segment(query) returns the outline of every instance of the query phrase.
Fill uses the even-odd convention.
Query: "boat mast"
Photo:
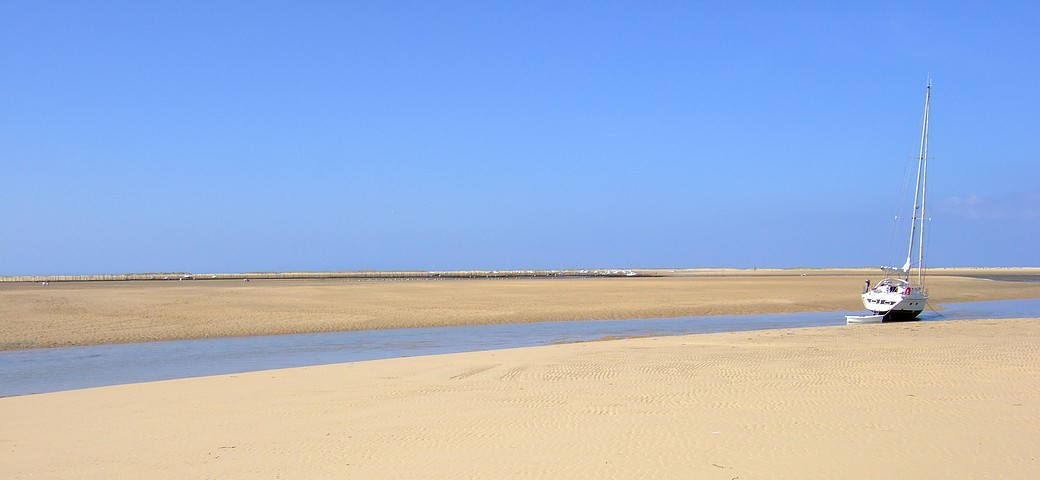
[[[926,217],[925,213],[928,158],[928,130],[930,111],[930,79],[927,88],[925,107],[925,113],[922,155],[920,162],[922,166],[921,179],[921,201],[920,224],[918,256],[918,285],[923,288],[924,266],[923,254],[924,242],[925,221]]]
[[[917,234],[918,222],[921,221],[923,231],[923,220],[922,183],[927,151],[928,125],[928,121],[930,98],[930,90],[931,86],[929,81],[926,91],[926,95],[920,152],[917,176],[915,188],[915,196],[907,257],[904,266],[904,280],[909,282],[911,266],[911,260],[913,256],[914,241]]]

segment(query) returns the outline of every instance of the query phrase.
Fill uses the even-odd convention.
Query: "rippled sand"
[[[0,399],[0,465],[5,478],[243,478],[434,478],[718,478],[722,479],[883,478],[1038,478],[1040,439],[1040,318],[849,326],[634,339],[387,360],[121,386]]]

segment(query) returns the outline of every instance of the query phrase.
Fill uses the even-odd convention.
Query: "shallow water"
[[[813,313],[733,315],[611,321],[576,321],[388,330],[206,339],[43,349],[0,352],[0,396],[22,395],[111,385],[294,367],[401,357],[534,346],[617,337],[656,336],[805,327],[844,325],[844,315],[863,312],[817,312]],[[927,311],[921,315],[921,320],[989,319],[1040,316],[1040,299],[945,304],[943,312]]]

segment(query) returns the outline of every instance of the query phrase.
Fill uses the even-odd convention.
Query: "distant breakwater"
[[[41,275],[19,276],[0,276],[0,282],[33,282],[38,283],[53,282],[116,281],[165,281],[210,280],[295,279],[427,279],[450,278],[544,278],[569,277],[616,277],[657,276],[654,272],[616,269],[568,269],[566,270],[478,270],[456,271],[352,271],[330,272],[262,272],[199,274],[184,272],[142,273],[97,275]]]

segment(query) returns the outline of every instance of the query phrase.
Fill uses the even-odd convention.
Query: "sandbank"
[[[1040,350],[1040,318],[849,326],[631,339],[343,364],[0,398],[0,464],[6,478],[389,478],[743,478],[1035,478],[1040,476]]]
[[[27,283],[0,283],[0,350],[180,339],[399,328],[570,320],[604,320],[730,314],[863,310],[858,298],[865,278],[880,279],[876,270],[851,269],[757,270],[707,269],[646,271],[658,277],[608,278],[518,278],[430,280],[350,279],[130,281]],[[940,303],[1040,297],[1040,283],[987,280],[970,275],[1013,275],[1018,270],[943,270],[928,277],[934,308],[942,308]]]

